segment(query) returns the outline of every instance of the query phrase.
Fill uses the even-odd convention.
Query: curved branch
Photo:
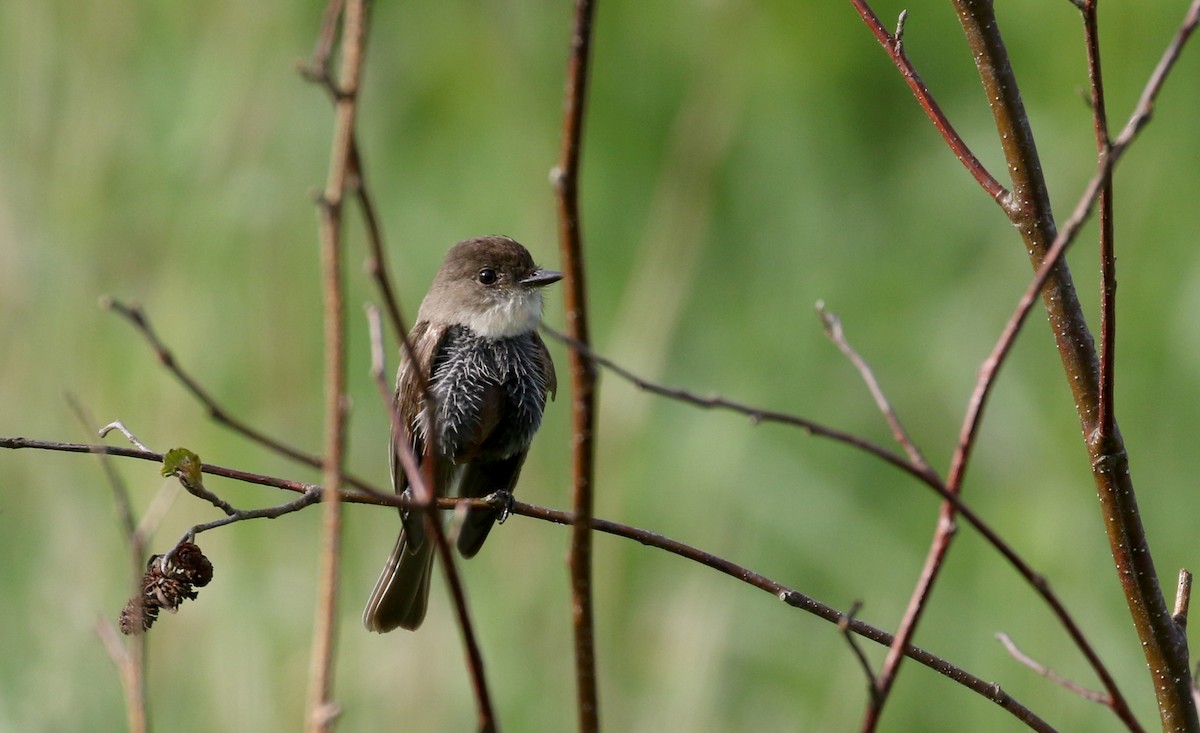
[[[861,637],[886,646],[895,640],[891,634],[853,618],[792,588],[730,561],[655,532],[599,518],[591,517],[585,528],[636,541],[646,546],[666,551],[710,568],[769,593],[791,606],[838,625]],[[986,681],[927,651],[911,645],[904,650],[906,656],[997,704],[1033,730],[1052,733],[1055,729],[1002,689],[998,684]],[[436,503],[439,509],[451,510],[463,506],[509,510],[512,514],[564,525],[581,525],[573,512],[550,509],[514,500],[510,495],[496,494],[480,499],[439,498]],[[23,448],[81,453],[98,453],[161,462],[162,454],[133,448],[52,442],[15,437],[0,437],[0,448],[17,449]],[[320,494],[321,486],[250,473],[211,464],[203,464],[200,469],[204,473],[306,494]],[[341,500],[345,502],[403,508],[416,508],[421,505],[412,498],[377,491],[341,490]]]

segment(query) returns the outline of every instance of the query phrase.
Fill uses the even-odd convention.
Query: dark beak
[[[527,277],[520,281],[522,285],[530,287],[542,287],[557,282],[563,278],[563,273],[551,270],[538,269]]]

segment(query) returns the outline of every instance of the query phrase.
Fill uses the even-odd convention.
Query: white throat
[[[492,339],[507,338],[535,330],[540,322],[542,310],[542,296],[539,291],[532,289],[523,289],[513,293],[507,293],[493,301],[488,309],[473,315],[464,322],[477,336]]]

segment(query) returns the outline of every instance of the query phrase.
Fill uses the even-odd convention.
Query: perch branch
[[[642,545],[666,551],[710,568],[771,594],[789,605],[836,624],[844,617],[843,613],[800,592],[723,558],[666,537],[659,533],[593,517],[590,521],[590,529],[637,541]],[[1054,729],[996,685],[973,675],[930,652],[909,645],[905,652],[909,657],[938,673],[994,702],[1034,730],[1050,732]],[[512,514],[563,525],[575,524],[575,515],[571,512],[556,510],[512,500],[510,496],[492,495],[481,499],[439,498],[436,503],[439,509],[452,509],[462,506],[510,510]],[[12,437],[0,437],[0,448],[49,450],[76,453],[96,452],[158,462],[163,461],[161,454],[134,449],[102,445],[86,445]],[[321,493],[321,487],[204,463],[200,468],[204,473],[300,493]],[[345,489],[341,493],[345,502],[412,509],[420,506],[410,498],[381,492]],[[851,632],[881,645],[889,645],[894,637],[886,632],[855,619],[847,620],[847,627]]]

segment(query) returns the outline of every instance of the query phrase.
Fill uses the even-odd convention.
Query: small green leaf
[[[163,460],[162,476],[178,475],[186,484],[197,486],[201,484],[201,462],[199,456],[185,448],[173,448],[166,453]]]

